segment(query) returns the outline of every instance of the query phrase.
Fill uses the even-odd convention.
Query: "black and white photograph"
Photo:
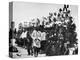
[[[14,2],[9,2],[9,57],[14,58],[24,58],[41,57],[57,56],[72,55],[78,55],[78,40],[77,36],[78,28],[77,30],[78,24],[78,7],[77,5],[61,4],[47,3],[43,3],[27,2],[20,2],[12,1]]]

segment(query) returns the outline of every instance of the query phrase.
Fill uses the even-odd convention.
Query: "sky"
[[[28,23],[31,19],[36,18],[40,18],[40,20],[43,16],[47,17],[49,14],[49,12],[54,13],[54,12],[58,12],[59,8],[63,8],[64,4],[57,4],[43,3],[37,3],[23,2],[13,2],[13,20],[15,23],[15,27],[18,28],[18,24],[21,22],[27,21]],[[76,5],[70,5],[71,15],[73,16],[75,24],[76,24],[77,27],[78,25],[78,6]]]

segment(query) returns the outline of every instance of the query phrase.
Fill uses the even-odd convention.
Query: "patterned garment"
[[[34,40],[37,39],[42,40],[46,40],[46,33],[44,32],[42,32],[34,30],[31,35],[31,36]]]
[[[33,46],[37,47],[38,48],[42,47],[41,46],[40,41],[39,39],[35,39],[34,41],[33,39]]]
[[[41,46],[40,42],[43,40],[46,40],[45,36],[46,38],[46,33],[44,32],[42,32],[34,30],[31,35],[31,36],[33,40],[33,46],[37,47],[38,48],[42,47]]]

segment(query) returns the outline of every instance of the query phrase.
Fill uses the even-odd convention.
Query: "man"
[[[41,32],[36,30],[34,30],[31,35],[33,39],[33,48],[34,56],[37,57],[41,46],[40,39],[41,41]]]
[[[21,42],[24,48],[25,46],[26,37],[27,31],[24,30],[21,35],[20,37],[22,40],[22,42]]]
[[[27,47],[28,55],[32,55],[33,51],[32,50],[32,44],[33,40],[32,37],[31,37],[29,32],[27,32],[27,42],[26,40],[27,45],[26,43]]]
[[[39,39],[35,39],[34,41],[33,39],[33,46],[34,56],[37,57],[41,46],[40,41]]]

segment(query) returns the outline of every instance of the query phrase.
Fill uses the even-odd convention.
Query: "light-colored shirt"
[[[37,37],[37,32],[38,31],[34,30],[31,35],[32,39],[34,39],[34,41]]]
[[[20,37],[21,38],[26,38],[27,36],[27,31],[25,32],[23,32]]]
[[[33,46],[37,47],[38,48],[42,47],[41,46],[40,41],[39,39],[34,39],[33,42]]]
[[[46,40],[46,34],[47,33],[43,32],[41,34],[41,40]]]

